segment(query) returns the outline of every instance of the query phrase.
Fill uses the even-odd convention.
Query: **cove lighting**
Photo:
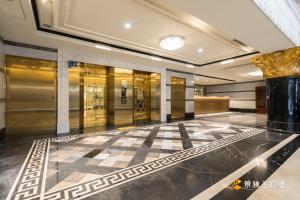
[[[162,59],[158,57],[153,56],[149,57],[153,60],[157,61],[161,61]]]
[[[186,64],[186,67],[190,68],[194,68],[194,65],[190,64]]]
[[[96,44],[95,47],[96,48],[104,50],[110,51],[113,49],[111,47],[99,44]]]
[[[248,75],[257,77],[262,76],[263,76],[263,72],[261,71],[253,71],[255,72],[251,72],[247,73]]]
[[[182,46],[183,48],[184,43],[184,39],[182,37],[174,35],[170,36],[168,36],[164,38],[163,37],[160,41],[160,47],[163,49],[173,51],[181,48]]]
[[[230,60],[225,60],[220,63],[221,64],[226,64],[233,63],[235,61],[232,59],[228,59]]]

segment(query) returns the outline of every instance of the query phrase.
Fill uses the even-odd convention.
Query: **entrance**
[[[174,119],[184,119],[185,117],[185,78],[171,77],[171,118]]]
[[[31,135],[52,134],[56,133],[56,62],[44,60],[39,60],[13,56],[6,56],[7,77],[7,136],[24,136]]]
[[[262,114],[266,114],[267,112],[266,95],[266,86],[259,86],[261,87],[256,87],[256,112]]]

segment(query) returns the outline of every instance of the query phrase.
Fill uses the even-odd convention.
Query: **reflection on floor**
[[[245,186],[246,181],[257,181],[262,183],[299,148],[299,140],[298,135],[268,131],[264,127],[265,115],[238,113],[229,112],[213,115],[203,115],[194,120],[140,127],[124,130],[118,130],[95,132],[85,134],[35,140],[7,197],[9,199],[80,199],[84,198],[93,199],[197,199],[244,199],[252,195],[259,186],[250,189]],[[242,182],[234,185],[237,179]],[[0,179],[4,175],[0,173]]]

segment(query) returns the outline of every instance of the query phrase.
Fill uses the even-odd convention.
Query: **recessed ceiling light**
[[[99,44],[97,44],[96,43],[95,48],[106,50],[110,51],[113,49],[111,47]]]
[[[184,39],[182,37],[175,35],[171,35],[166,37],[165,37],[160,40],[160,47],[163,49],[173,51],[181,48],[184,44]]]
[[[126,29],[130,29],[132,27],[131,23],[127,22],[124,24],[124,26]]]
[[[235,62],[234,61],[234,59],[228,59],[230,60],[225,60],[220,63],[221,64],[227,64]]]
[[[190,64],[186,64],[186,67],[190,68],[194,68],[194,65]]]
[[[198,50],[198,53],[202,53],[203,51],[202,47],[201,49],[200,47]]]
[[[153,56],[149,57],[153,60],[157,61],[161,61],[162,59],[158,57]]]

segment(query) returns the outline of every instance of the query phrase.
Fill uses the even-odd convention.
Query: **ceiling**
[[[187,0],[183,1],[173,0],[101,0],[53,0],[36,0],[38,16],[34,19],[34,14],[29,0],[0,0],[0,34],[3,39],[55,48],[85,49],[94,53],[102,51],[93,47],[97,43],[104,43],[113,46],[115,52],[130,53],[134,52],[135,56],[140,53],[143,58],[152,55],[163,57],[167,68],[200,74],[205,76],[195,76],[195,83],[209,85],[258,80],[262,79],[257,70],[250,62],[252,56],[242,56],[256,51],[267,52],[295,46],[256,6],[251,0],[228,0],[224,1],[210,0]],[[184,38],[185,42],[183,47],[175,51],[167,51],[160,48],[159,43],[160,39],[166,36],[175,34]],[[235,57],[234,63],[223,64],[217,61]],[[124,27],[125,22],[131,24],[130,30]],[[191,63],[196,66],[190,69],[185,63]],[[43,29],[48,31],[37,30],[36,23]],[[61,33],[69,37],[63,37],[57,33]],[[204,49],[200,54],[198,48]],[[85,41],[78,42],[78,38]],[[76,36],[71,38],[68,36]]]

